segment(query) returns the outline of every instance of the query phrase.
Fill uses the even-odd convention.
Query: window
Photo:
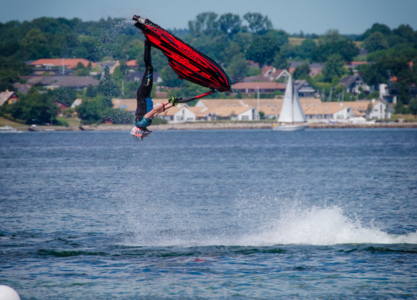
[[[193,121],[195,119],[191,118],[187,118],[187,121]]]
[[[247,116],[242,116],[242,120],[249,120],[249,117]]]
[[[183,116],[178,116],[176,117],[178,121],[183,120]]]
[[[337,115],[337,119],[343,119],[343,115]]]

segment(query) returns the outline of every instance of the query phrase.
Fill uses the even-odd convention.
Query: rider
[[[142,79],[141,84],[136,93],[137,99],[137,107],[135,117],[135,124],[136,126],[132,129],[131,133],[134,137],[139,138],[145,137],[152,132],[147,129],[147,125],[148,126],[152,124],[152,119],[162,112],[171,107],[176,105],[175,101],[175,97],[173,97],[166,103],[158,104],[154,109],[151,94],[153,83],[153,68],[151,62],[151,44],[146,38],[145,42],[144,59],[146,70],[144,74]]]

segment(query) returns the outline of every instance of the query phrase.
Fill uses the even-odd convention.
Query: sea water
[[[372,130],[308,130],[304,132],[276,132],[265,130],[233,131],[174,131],[156,132],[143,142],[137,142],[126,132],[42,132],[0,135],[0,284],[11,286],[25,299],[109,299],[168,298],[172,299],[209,298],[259,299],[314,298],[374,299],[417,298],[417,129]]]

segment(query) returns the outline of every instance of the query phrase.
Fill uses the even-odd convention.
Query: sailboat
[[[286,90],[282,109],[277,124],[274,124],[272,129],[278,131],[294,131],[305,130],[307,126],[306,122],[306,118],[301,105],[298,93],[295,87],[293,82],[292,77],[289,77]]]

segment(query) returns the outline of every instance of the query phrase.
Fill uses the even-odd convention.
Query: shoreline
[[[154,131],[179,130],[232,130],[265,129],[272,129],[273,123],[263,122],[249,123],[244,122],[222,123],[188,123],[168,124],[152,125],[151,130]],[[417,128],[417,122],[409,122],[407,123],[386,123],[364,124],[356,124],[338,123],[334,124],[318,123],[309,123],[307,129],[354,129],[395,128]],[[133,125],[100,125],[93,127],[87,126],[73,127],[51,126],[39,126],[37,131],[41,131],[45,132],[52,131],[130,131]],[[14,127],[19,131],[30,131],[29,126],[23,127]]]

